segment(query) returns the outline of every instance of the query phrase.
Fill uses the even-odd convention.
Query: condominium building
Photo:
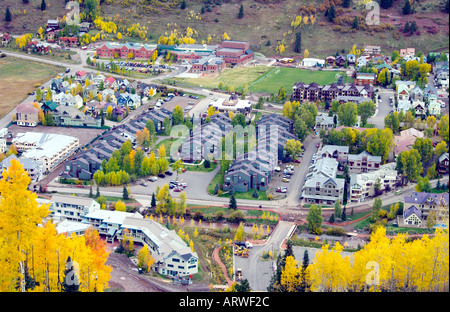
[[[18,133],[13,142],[19,152],[23,152],[22,156],[29,159],[40,160],[42,163],[44,172],[48,172],[52,170],[68,156],[75,151],[75,150],[79,145],[79,139],[71,136],[56,134],[32,132],[25,133]]]

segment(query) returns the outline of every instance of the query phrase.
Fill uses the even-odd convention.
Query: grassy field
[[[61,68],[54,66],[20,59],[9,57],[0,59],[0,118],[4,116],[20,103],[27,97],[27,93],[35,90],[36,89],[35,85],[44,83],[61,72]]]
[[[277,93],[281,86],[282,86],[286,89],[288,93],[292,90],[293,85],[297,82],[311,83],[316,82],[321,85],[329,84],[337,81],[338,77],[344,74],[342,72],[324,71],[314,71],[302,69],[283,67],[278,68],[273,68],[268,72],[249,85],[249,91],[252,92]],[[352,79],[344,75],[344,82],[347,82],[347,78]]]
[[[219,75],[200,78],[177,78],[177,81],[185,84],[207,88],[217,88],[222,82],[222,89],[232,86],[237,90],[242,90],[247,85],[249,92],[258,93],[277,93],[282,85],[289,93],[296,82],[303,82],[307,83],[316,82],[320,84],[329,84],[337,81],[338,77],[344,74],[342,72],[326,71],[313,71],[304,69],[281,67],[254,66],[252,67],[247,67],[228,69],[223,70]],[[351,78],[344,76],[344,82],[350,82]]]

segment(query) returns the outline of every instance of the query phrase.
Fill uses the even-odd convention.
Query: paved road
[[[368,123],[373,124],[374,124],[376,128],[380,129],[384,129],[385,128],[384,124],[384,120],[385,116],[389,114],[394,108],[394,106],[390,106],[390,103],[389,98],[394,95],[394,90],[382,89],[380,87],[379,92],[376,93],[381,97],[381,103],[377,98],[377,106],[375,114],[370,118],[368,119]]]
[[[238,256],[235,256],[235,273],[238,267],[242,269],[242,275],[244,279],[248,279],[250,286],[253,291],[266,291],[273,273],[272,264],[272,260],[262,260],[263,252],[268,253],[269,251],[276,252],[280,252],[282,241],[287,238],[295,226],[293,222],[281,221],[279,223],[272,233],[267,242],[263,245],[253,247],[248,258],[242,258]]]

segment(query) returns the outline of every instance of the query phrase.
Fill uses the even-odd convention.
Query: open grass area
[[[36,89],[36,85],[44,83],[61,72],[61,68],[55,66],[16,58],[10,57],[0,58],[0,118],[4,116],[25,99],[28,93]]]
[[[235,90],[240,91],[247,85],[249,92],[258,93],[260,92],[269,94],[272,93],[277,93],[281,86],[282,86],[290,93],[294,84],[300,82],[310,83],[315,82],[322,85],[329,84],[337,81],[340,76],[344,76],[344,82],[351,82],[352,78],[345,76],[343,72],[319,70],[311,70],[283,67],[251,66],[249,67],[243,67],[239,68],[225,69],[218,75],[199,78],[177,78],[176,81],[186,84],[206,88],[218,88],[220,83],[222,84],[222,89],[233,86]]]
[[[249,91],[252,92],[277,93],[281,86],[282,86],[286,89],[288,93],[292,92],[292,88],[295,83],[298,82],[310,83],[315,82],[321,85],[330,84],[337,81],[340,76],[344,75],[344,82],[350,82],[351,78],[345,76],[343,72],[328,71],[320,70],[310,70],[293,68],[283,67],[275,67],[249,85]]]

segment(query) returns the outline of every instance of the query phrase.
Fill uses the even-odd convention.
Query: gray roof
[[[90,198],[86,198],[77,196],[78,197],[67,195],[62,195],[56,194],[52,196],[51,201],[54,202],[64,203],[76,205],[91,206],[94,201],[95,203],[95,200]]]
[[[415,192],[410,196],[405,196],[404,200],[406,204],[407,203],[419,204],[423,204],[427,202],[431,204],[445,204],[448,208],[449,202],[449,193],[443,193],[439,194],[420,192]]]
[[[404,215],[405,220],[408,217],[412,214],[414,213],[420,218],[418,219],[422,219],[422,214],[420,210],[418,209],[413,205],[414,206],[412,206],[405,210]]]

